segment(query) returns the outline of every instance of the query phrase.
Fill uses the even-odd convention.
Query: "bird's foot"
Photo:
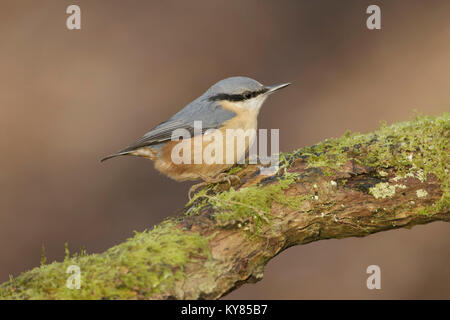
[[[204,181],[200,183],[194,185],[189,189],[189,193],[188,194],[189,200],[192,200],[192,194],[197,190],[200,188],[209,184],[214,184],[218,183],[227,182],[231,188],[233,182],[231,181],[235,180],[240,183],[240,178],[239,176],[225,173],[222,173],[213,178],[204,176],[201,177]]]
[[[192,188],[189,189],[188,196],[190,202],[192,199],[192,194],[197,190],[203,186],[205,186],[209,184],[206,182],[202,182],[197,184],[196,184],[190,187]]]
[[[231,182],[235,179],[238,184],[240,181],[240,177],[236,175],[224,173],[220,173],[216,178],[213,179],[216,180],[212,183],[218,183],[227,182],[229,185],[231,187],[233,183]]]

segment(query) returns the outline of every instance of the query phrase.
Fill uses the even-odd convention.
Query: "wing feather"
[[[202,125],[202,133],[209,129],[215,129],[220,127],[226,121],[234,117],[236,114],[232,111],[222,108],[218,102],[205,102],[207,101],[197,99],[188,105],[183,109],[168,120],[163,122],[150,131],[143,135],[139,140],[127,147],[114,154],[108,156],[100,160],[101,162],[120,155],[125,155],[143,147],[159,144],[171,140],[173,131],[179,129],[185,129],[189,131],[191,137],[194,137],[194,121],[201,121]]]

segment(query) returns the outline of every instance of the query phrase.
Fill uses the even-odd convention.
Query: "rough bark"
[[[323,239],[366,236],[381,231],[412,226],[437,221],[450,221],[448,175],[450,117],[446,114],[436,118],[419,118],[409,122],[386,126],[371,134],[346,134],[340,138],[327,140],[315,146],[301,149],[281,157],[279,173],[269,177],[260,175],[258,165],[249,165],[232,169],[242,180],[227,191],[226,185],[210,186],[198,193],[179,215],[168,219],[151,230],[136,234],[133,238],[100,254],[69,256],[62,262],[43,265],[14,278],[0,286],[0,297],[7,299],[55,299],[66,298],[89,299],[217,299],[245,283],[259,281],[263,276],[264,265],[279,253],[289,247]],[[68,265],[79,265],[81,273],[81,286],[79,290],[66,288]]]

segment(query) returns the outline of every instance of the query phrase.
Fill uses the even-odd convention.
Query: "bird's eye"
[[[252,97],[252,93],[250,92],[245,92],[243,95],[245,99],[250,99]]]

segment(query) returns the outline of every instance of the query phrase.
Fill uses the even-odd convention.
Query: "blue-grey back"
[[[185,129],[189,131],[193,137],[194,133],[194,121],[201,121],[203,132],[209,129],[215,129],[221,127],[224,122],[236,116],[234,112],[223,108],[220,104],[214,97],[221,94],[239,94],[248,90],[260,90],[263,86],[255,80],[245,77],[232,77],[220,81],[213,85],[202,95],[187,105],[181,110],[166,121],[163,122],[145,134],[143,137],[133,144],[118,153],[125,153],[146,146],[154,146],[157,150],[161,147],[163,143],[171,139],[173,131],[177,129]]]

